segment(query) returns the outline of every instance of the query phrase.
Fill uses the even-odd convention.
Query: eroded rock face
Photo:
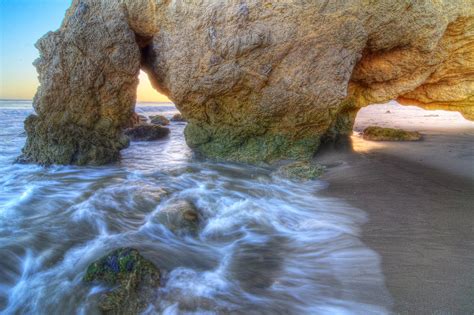
[[[425,107],[458,110],[472,120],[474,104],[474,5],[471,0],[416,1],[412,0],[289,1],[222,1],[212,0],[100,1],[84,0],[74,2],[61,29],[41,40],[38,45],[42,53],[38,68],[42,85],[34,102],[38,116],[30,118],[26,125],[29,137],[25,152],[26,156],[40,162],[78,163],[105,162],[116,158],[120,149],[125,145],[120,136],[121,128],[132,112],[141,53],[141,66],[148,73],[155,88],[170,97],[188,122],[185,133],[188,145],[208,157],[248,162],[273,161],[283,159],[307,160],[314,154],[321,141],[350,133],[358,109],[369,104],[393,100]],[[87,4],[90,12],[80,16],[82,3]],[[99,16],[104,23],[95,23]]]
[[[141,54],[136,38],[136,34],[149,35],[155,31],[154,14],[144,29],[140,28],[144,22],[131,23],[129,19],[135,16],[126,1],[75,0],[67,13],[61,28],[57,31],[46,34],[36,45],[42,55],[35,63],[39,74],[40,86],[34,100],[35,115],[31,115],[25,122],[28,139],[23,151],[24,158],[43,164],[102,164],[116,160],[121,149],[128,145],[128,139],[122,135],[122,129],[128,125],[135,105]],[[142,3],[147,1],[136,1]]]
[[[470,1],[388,1],[227,1],[169,2],[158,9],[159,30],[147,55],[147,61],[156,86],[173,100],[189,122],[186,131],[186,139],[190,146],[207,156],[250,162],[280,159],[303,159],[311,157],[322,139],[350,133],[358,108],[373,103],[380,103],[395,99],[429,107],[438,105],[463,111],[467,116],[473,108],[474,85],[474,4]]]

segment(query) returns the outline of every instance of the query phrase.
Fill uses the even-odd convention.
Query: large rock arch
[[[213,158],[251,162],[311,158],[322,140],[350,132],[355,115],[360,107],[393,99],[426,107],[458,110],[472,120],[474,104],[474,4],[469,0],[419,1],[405,0],[302,1],[298,0],[276,1],[246,0],[236,1],[190,0],[74,0],[60,29],[43,37],[37,44],[42,56],[36,63],[41,84],[34,101],[36,114],[29,117],[24,125],[29,136],[23,153],[27,159],[44,164],[102,164],[118,159],[119,151],[128,144],[122,133],[134,109],[138,73],[141,66],[146,71],[157,90],[169,96],[189,121],[186,131],[187,142],[196,151]]]

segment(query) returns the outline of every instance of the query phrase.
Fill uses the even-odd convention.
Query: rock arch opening
[[[143,102],[154,103],[172,103],[170,99],[165,95],[161,93],[153,86],[151,82],[148,74],[141,69],[139,76],[139,83],[137,89],[137,103]]]

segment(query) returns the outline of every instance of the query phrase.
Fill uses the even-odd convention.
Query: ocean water
[[[171,134],[168,138],[153,142],[135,142],[123,152],[121,160],[113,165],[94,167],[20,165],[14,163],[25,141],[22,121],[32,112],[31,101],[0,101],[0,117],[2,124],[0,135],[0,314],[97,314],[97,288],[82,282],[87,265],[118,247],[134,247],[161,269],[163,276],[163,285],[158,292],[158,298],[146,309],[145,314],[383,314],[390,312],[391,304],[380,266],[380,257],[360,240],[361,227],[367,220],[366,213],[339,200],[324,197],[319,192],[328,185],[322,181],[296,183],[277,177],[270,168],[212,162],[195,158],[185,143],[183,132],[185,123],[171,123]],[[168,204],[182,199],[191,201],[197,206],[203,218],[198,235],[194,237],[174,234],[153,218]],[[160,114],[171,116],[177,112],[172,104],[138,104],[137,112],[145,115]]]

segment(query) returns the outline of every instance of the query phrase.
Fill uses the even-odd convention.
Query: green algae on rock
[[[231,128],[227,128],[223,126],[216,129],[191,122],[186,127],[185,131],[186,141],[189,146],[197,152],[207,157],[219,160],[240,162],[256,164],[263,162],[270,163],[283,159],[288,160],[307,160],[312,158],[320,144],[320,137],[317,135],[309,135],[305,137],[294,138],[293,136],[282,133],[265,133],[255,136],[250,135],[244,130],[239,131],[239,127]]]
[[[102,294],[99,298],[99,307],[102,313],[107,314],[139,314],[156,296],[156,290],[160,285],[160,270],[149,261],[142,257],[136,249],[128,248],[121,248],[112,252],[90,265],[87,270],[83,280],[88,283],[95,282],[109,286],[114,288],[112,290]]]
[[[82,127],[67,123],[58,122],[53,119],[49,121],[42,120],[36,115],[30,115],[25,121],[25,127],[28,137],[22,152],[21,160],[35,162],[42,165],[61,164],[66,165],[70,164],[81,165],[101,165],[116,161],[119,157],[120,150],[129,146],[129,139],[123,135],[121,131],[114,129],[109,129],[106,123],[101,124],[97,124],[95,128]]]
[[[419,141],[422,137],[420,133],[415,131],[406,131],[401,129],[385,128],[372,126],[366,128],[363,132],[363,139],[373,141]]]
[[[304,181],[317,179],[324,173],[325,167],[321,165],[316,164],[309,161],[299,161],[282,166],[277,170],[276,174],[282,177],[294,180],[300,180]]]

